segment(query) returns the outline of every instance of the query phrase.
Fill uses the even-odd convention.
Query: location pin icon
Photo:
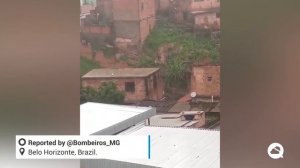
[[[25,150],[24,148],[20,148],[19,150],[22,156],[24,154]]]

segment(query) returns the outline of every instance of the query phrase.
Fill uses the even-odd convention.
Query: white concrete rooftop
[[[80,105],[80,135],[113,135],[128,128],[141,122],[149,118],[154,115],[155,115],[156,111],[154,108],[146,107],[131,106],[119,105],[115,105],[89,102],[84,104]]]

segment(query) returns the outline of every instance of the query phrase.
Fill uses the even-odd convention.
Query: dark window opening
[[[135,92],[135,83],[133,82],[125,82],[125,91],[128,92]]]
[[[210,76],[208,76],[207,79],[208,82],[211,82],[212,81],[212,77]]]
[[[217,12],[216,15],[217,18],[220,18],[220,12]]]

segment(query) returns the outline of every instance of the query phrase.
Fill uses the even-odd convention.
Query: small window
[[[212,76],[208,76],[207,79],[208,82],[211,82],[212,80]]]
[[[217,18],[220,18],[220,12],[217,12],[216,15]]]
[[[135,83],[133,82],[125,82],[125,91],[128,92],[135,92]]]

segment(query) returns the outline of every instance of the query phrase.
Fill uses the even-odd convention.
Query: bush
[[[103,83],[101,87],[98,90],[98,95],[97,97],[99,101],[104,103],[119,104],[123,103],[124,101],[125,96],[124,93],[118,90],[116,84],[112,82],[106,82],[108,83]]]
[[[113,82],[105,82],[97,89],[96,89],[89,87],[81,88],[80,93],[80,101],[81,103],[90,102],[95,102],[113,104],[121,104],[124,102],[125,94],[117,89],[117,87],[115,83]]]
[[[165,73],[166,83],[169,86],[184,86],[182,85],[186,83],[185,77],[186,75],[186,67],[184,63],[178,57],[174,57],[170,59],[169,58],[168,64],[167,64]]]
[[[136,66],[140,68],[145,68],[156,67],[155,59],[149,56],[142,56],[139,60]]]
[[[97,94],[98,94],[96,89],[89,87],[84,87],[86,88],[81,88],[80,91],[80,101],[81,103],[90,102],[97,102]]]
[[[105,46],[100,49],[103,51],[105,57],[109,58],[115,55],[115,49],[113,48],[107,47]]]

